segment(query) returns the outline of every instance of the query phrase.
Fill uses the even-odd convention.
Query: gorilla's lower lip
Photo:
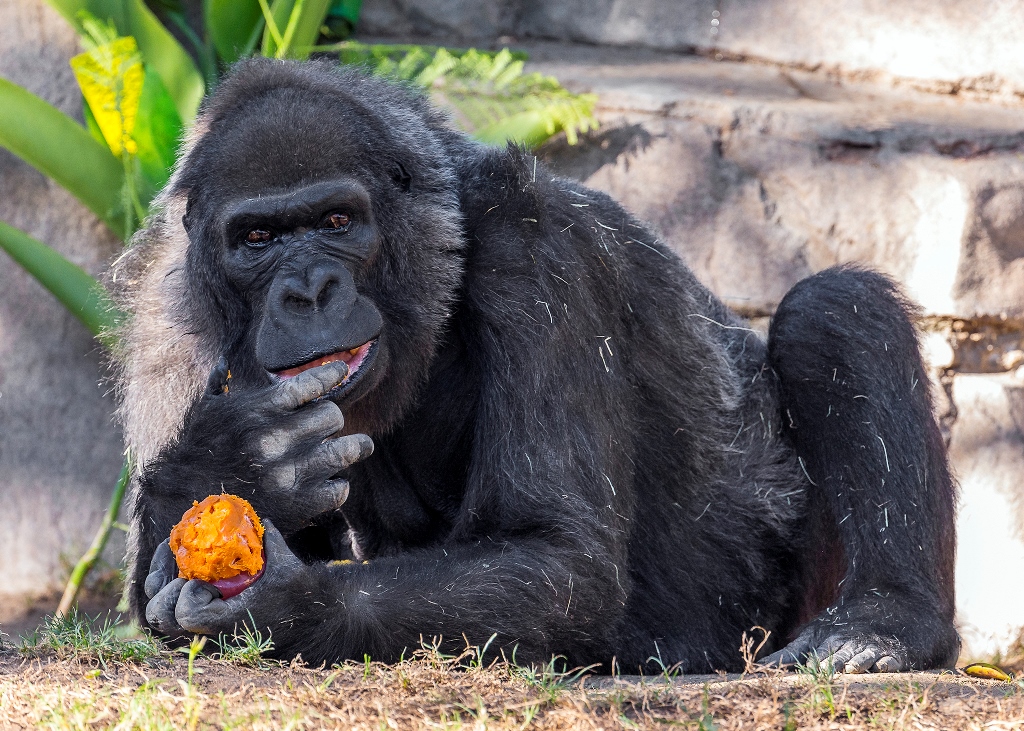
[[[341,360],[346,363],[349,369],[346,382],[353,377],[365,360],[373,345],[377,341],[371,340],[351,350],[341,351],[318,357],[306,363],[290,368],[275,372],[276,376],[283,379],[292,378],[307,370]]]

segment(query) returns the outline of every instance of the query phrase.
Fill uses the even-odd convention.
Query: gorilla
[[[911,319],[914,309],[887,277],[851,266],[828,269],[797,284],[776,309],[766,341],[724,306],[647,227],[602,193],[555,176],[520,146],[487,147],[456,131],[420,92],[326,62],[299,63],[256,59],[239,63],[204,104],[154,216],[108,273],[108,284],[127,316],[115,355],[121,416],[136,465],[131,502],[128,590],[133,617],[163,637],[231,633],[245,624],[271,635],[276,656],[331,663],[354,657],[393,661],[432,639],[446,649],[489,645],[524,664],[561,656],[568,665],[649,669],[655,661],[691,672],[741,669],[740,641],[755,626],[769,631],[764,662],[788,665],[815,653],[850,673],[948,667],[960,644],[954,625],[954,489]],[[191,502],[222,491],[241,495],[266,519],[264,576],[227,600],[209,583],[179,578],[166,538]]]

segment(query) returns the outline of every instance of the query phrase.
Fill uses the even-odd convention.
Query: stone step
[[[359,25],[360,34],[406,34],[418,37],[418,42],[445,37],[452,46],[543,39],[591,44],[601,47],[636,47],[749,59],[766,59],[796,67],[839,70],[871,78],[888,79],[922,88],[1020,95],[1024,89],[1024,56],[1017,51],[1024,32],[1024,0],[995,0],[984,3],[968,3],[961,0],[919,0],[895,5],[885,0],[774,0],[765,3],[746,0],[550,0],[543,2],[516,0],[447,0],[374,0],[364,3]]]
[[[598,93],[601,128],[573,147],[557,139],[539,153],[556,171],[606,191],[652,224],[707,284],[739,310],[770,312],[788,289],[801,278],[834,264],[858,262],[875,266],[900,280],[929,314],[963,317],[1024,315],[1024,107],[860,82],[777,66],[631,51],[528,44],[532,69],[553,75],[572,90]]]
[[[716,293],[763,328],[784,293],[800,279],[829,266],[850,262],[872,265],[896,277],[925,309],[920,323],[926,355],[935,371],[936,406],[961,488],[957,574],[958,623],[965,642],[964,658],[989,658],[1019,650],[1024,598],[1024,486],[1024,317],[1024,107],[860,82],[768,64],[721,62],[706,58],[538,44],[530,48],[533,69],[553,75],[574,91],[597,93],[600,128],[572,147],[558,138],[538,152],[556,171],[605,191],[650,223]]]

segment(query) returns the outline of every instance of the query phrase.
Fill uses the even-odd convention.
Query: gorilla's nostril
[[[324,284],[319,293],[316,300],[316,309],[323,309],[330,301],[338,285],[337,279],[330,279]]]
[[[285,297],[284,302],[285,309],[292,311],[304,311],[309,309],[313,304],[313,302],[306,298],[291,294]]]

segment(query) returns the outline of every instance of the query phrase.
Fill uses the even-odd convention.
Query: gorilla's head
[[[345,360],[351,369],[348,380],[329,394],[346,412],[347,429],[376,433],[394,424],[414,398],[435,353],[437,341],[458,290],[462,269],[457,186],[451,163],[452,145],[467,144],[447,130],[424,100],[391,84],[325,63],[303,65],[259,59],[240,63],[206,103],[197,124],[198,136],[173,178],[170,196],[187,197],[183,224],[188,237],[185,277],[197,320],[211,342],[219,342],[237,388],[287,377],[330,360]]]

